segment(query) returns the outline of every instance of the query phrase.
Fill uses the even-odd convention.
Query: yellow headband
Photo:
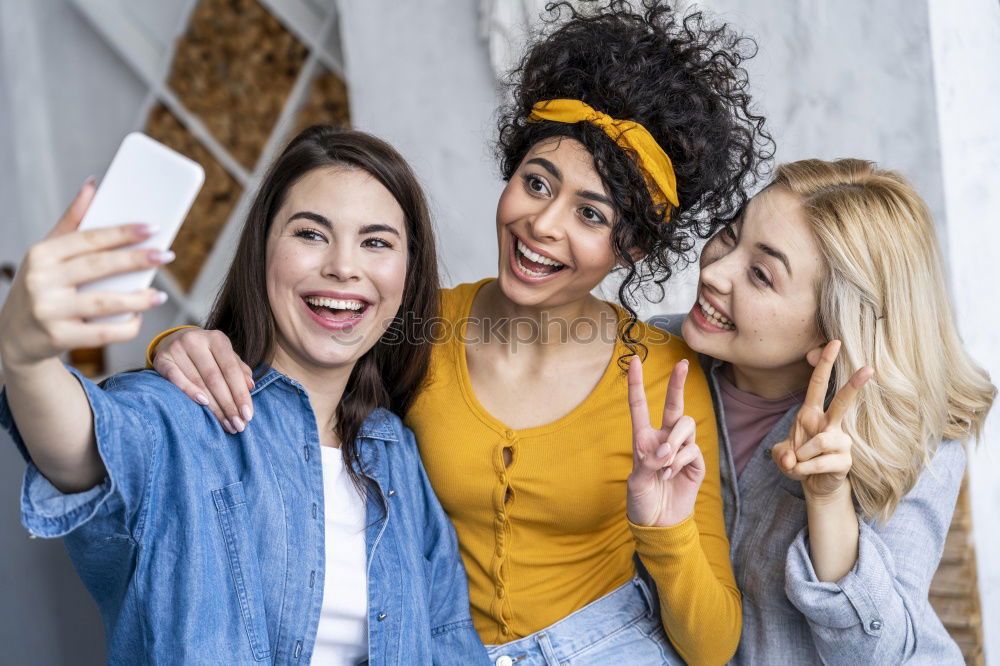
[[[656,185],[658,191],[650,191],[655,203],[660,204],[666,200],[674,206],[679,205],[676,189],[676,179],[671,160],[649,132],[641,124],[631,121],[615,119],[591,107],[582,101],[571,99],[554,99],[540,102],[534,105],[528,121],[547,120],[564,123],[589,122],[599,127],[622,148],[633,150],[637,156],[639,169]]]

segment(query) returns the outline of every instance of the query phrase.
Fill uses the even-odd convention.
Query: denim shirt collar
[[[394,442],[398,441],[398,436],[392,424],[389,413],[384,409],[377,407],[366,419],[362,425],[358,435],[359,438],[374,439]],[[261,364],[253,373],[255,378],[254,387],[250,393],[252,398],[276,382],[279,382],[290,387],[307,396],[309,395],[300,383],[265,364]]]

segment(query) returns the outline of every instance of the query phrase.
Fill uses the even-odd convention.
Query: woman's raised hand
[[[825,345],[812,373],[805,400],[798,413],[789,438],[772,448],[772,457],[782,472],[790,478],[801,481],[807,499],[825,499],[834,495],[843,488],[852,466],[852,440],[841,428],[843,417],[855,401],[860,390],[875,372],[870,367],[863,367],[855,372],[847,383],[836,394],[827,409],[823,409],[832,369],[841,347],[840,341],[834,340]]]
[[[140,313],[163,303],[167,295],[152,288],[129,293],[99,292],[77,292],[78,286],[107,276],[160,266],[172,260],[174,254],[153,249],[129,249],[124,247],[147,239],[156,231],[145,224],[132,224],[81,231],[77,229],[96,191],[93,181],[88,180],[57,224],[44,240],[30,248],[15,276],[0,316],[0,353],[6,368],[26,367],[55,357],[67,350],[82,347],[96,347],[133,338],[139,331],[140,319],[138,315],[121,322],[95,322],[88,319],[126,313]]]
[[[153,360],[153,368],[162,376],[182,390],[189,398],[209,408],[229,433],[242,432],[253,415],[250,391],[253,387],[252,371],[233,350],[230,340],[220,330],[182,329],[164,338],[157,346]]]
[[[684,414],[684,386],[688,370],[688,360],[683,360],[676,364],[669,380],[663,412],[662,427],[658,430],[651,426],[643,381],[642,364],[638,357],[633,357],[630,363],[628,377],[628,392],[633,434],[633,470],[628,479],[627,511],[629,519],[638,526],[665,527],[679,524],[693,513],[698,490],[705,475],[705,463],[701,452],[695,441],[695,420]]]

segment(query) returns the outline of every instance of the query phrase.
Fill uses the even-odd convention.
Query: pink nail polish
[[[237,431],[242,432],[245,430],[245,423],[238,417],[233,417],[230,421],[236,429]]]
[[[150,260],[155,263],[162,264],[167,264],[174,260],[176,256],[174,252],[170,250],[163,251],[159,250],[150,250],[149,253]]]
[[[248,422],[252,419],[253,415],[252,410],[249,405],[243,405],[241,408],[241,413],[244,419]]]
[[[235,431],[230,423],[228,419],[222,422],[222,424],[225,430],[231,434],[236,434]]]
[[[200,393],[195,396],[197,402],[205,406],[209,406],[209,400],[204,394]]]

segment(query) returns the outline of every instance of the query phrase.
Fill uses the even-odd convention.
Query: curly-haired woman
[[[696,663],[723,663],[734,654],[741,629],[740,597],[732,573],[722,511],[715,419],[705,379],[688,347],[638,321],[629,297],[644,284],[662,285],[678,256],[744,205],[746,188],[770,144],[750,106],[742,62],[754,44],[695,13],[681,17],[659,2],[648,2],[637,12],[624,2],[613,2],[594,12],[579,13],[566,3],[552,9],[572,16],[530,48],[515,75],[511,103],[501,111],[498,154],[506,185],[496,209],[499,277],[443,291],[441,314],[449,329],[433,351],[429,380],[406,415],[434,488],[456,528],[469,579],[473,619],[493,658],[508,663],[662,663],[682,659]],[[179,332],[157,353],[154,366],[193,398],[210,391],[217,413],[234,432],[243,429],[251,408],[242,370],[220,335],[210,332]],[[690,416],[682,416],[677,403],[650,417],[657,427],[646,444],[633,450],[624,364],[636,352],[645,356],[648,395],[654,404],[664,404],[669,379],[676,393],[683,391]],[[593,298],[591,291],[614,269],[622,269],[621,307]]]

